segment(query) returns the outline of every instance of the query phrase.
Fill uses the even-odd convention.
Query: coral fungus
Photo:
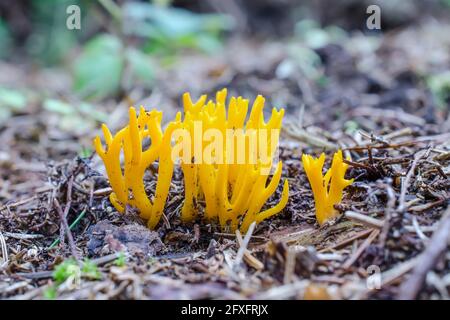
[[[325,156],[323,152],[319,158],[313,158],[312,156],[304,154],[302,156],[302,160],[304,168],[312,189],[314,197],[317,221],[321,224],[337,215],[337,211],[333,206],[342,200],[344,188],[353,183],[353,179],[349,180],[344,179],[345,173],[349,165],[343,162],[342,151],[340,150],[334,154],[331,167],[324,176],[322,172],[325,160]]]
[[[122,129],[113,136],[107,126],[103,123],[102,128],[107,149],[103,149],[99,135],[95,138],[94,143],[97,152],[103,160],[113,191],[110,196],[110,201],[119,212],[124,212],[126,204],[138,209],[140,216],[148,221],[149,228],[154,228],[160,220],[168,194],[173,172],[173,162],[171,158],[171,140],[173,131],[179,127],[181,114],[177,114],[175,121],[169,123],[164,132],[161,127],[162,112],[155,111],[147,112],[142,106],[138,117],[135,110],[132,106],[129,110],[129,125]],[[158,159],[159,160],[158,175],[155,193],[151,201],[147,195],[143,180],[146,169]],[[148,138],[151,140],[151,145],[143,151],[143,140]],[[121,167],[120,158],[123,149],[124,168]]]
[[[274,107],[269,122],[264,121],[263,109],[265,100],[261,95],[256,98],[252,108],[247,123],[246,121],[249,101],[240,97],[231,97],[227,109],[226,104],[227,90],[223,89],[217,93],[215,102],[211,101],[206,102],[206,96],[201,96],[197,102],[193,103],[188,92],[183,97],[185,116],[183,127],[192,138],[202,134],[196,132],[196,124],[204,130],[203,139],[188,142],[192,148],[198,148],[193,157],[182,155],[182,168],[185,180],[185,201],[182,210],[182,221],[191,221],[197,216],[198,210],[196,206],[199,198],[203,197],[206,204],[203,217],[209,220],[217,219],[223,229],[229,228],[232,232],[240,226],[241,231],[246,231],[252,222],[259,222],[272,216],[281,211],[287,205],[289,189],[287,179],[284,183],[282,195],[279,203],[273,207],[261,212],[262,208],[269,198],[275,191],[281,179],[282,162],[278,163],[270,183],[267,182],[275,151],[278,144],[279,133],[284,113],[284,109],[277,111]],[[212,129],[216,130],[216,134],[208,134]]]
[[[138,117],[134,108],[129,108],[130,122],[113,137],[106,125],[102,126],[106,147],[105,151],[99,137],[94,138],[95,148],[104,162],[113,192],[110,196],[111,203],[122,213],[127,205],[137,209],[141,217],[148,220],[148,226],[153,229],[160,220],[168,194],[175,161],[180,157],[182,171],[184,176],[185,198],[181,213],[181,221],[188,222],[196,219],[201,208],[199,204],[205,202],[203,218],[210,221],[217,220],[224,229],[246,231],[252,222],[258,223],[280,212],[287,204],[289,187],[286,179],[279,203],[268,209],[262,210],[267,201],[275,192],[281,179],[282,163],[277,163],[272,178],[268,181],[278,143],[284,108],[277,111],[274,107],[270,120],[265,122],[263,113],[264,99],[261,95],[256,98],[247,121],[248,105],[249,101],[240,97],[232,97],[227,108],[226,103],[227,89],[217,92],[216,102],[206,100],[206,96],[201,96],[197,102],[193,103],[188,93],[183,95],[184,113],[183,121],[180,112],[174,121],[170,122],[163,133],[161,126],[162,113],[157,111],[146,112],[142,107]],[[158,176],[154,198],[150,200],[145,189],[143,178],[147,168],[157,159],[159,163]],[[144,152],[143,140],[149,138],[152,142]],[[122,149],[124,161],[123,170],[121,164],[121,153]],[[172,147],[172,137],[175,143]]]

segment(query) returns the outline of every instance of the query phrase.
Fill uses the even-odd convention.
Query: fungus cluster
[[[249,100],[232,96],[227,109],[226,102],[227,91],[225,89],[217,93],[215,102],[211,101],[206,102],[206,96],[202,96],[197,102],[193,103],[188,92],[183,97],[185,117],[183,124],[190,136],[195,136],[195,123],[201,126],[205,133],[204,139],[200,141],[190,141],[192,148],[197,147],[198,156],[191,157],[181,156],[185,187],[185,200],[182,210],[182,220],[187,222],[196,218],[199,211],[196,205],[199,199],[204,199],[205,203],[204,216],[207,220],[218,220],[223,229],[234,231],[239,227],[244,233],[253,221],[257,223],[278,213],[286,206],[288,199],[288,183],[285,179],[281,198],[278,204],[268,209],[261,211],[265,203],[274,193],[280,183],[282,168],[282,163],[278,162],[270,183],[267,182],[278,142],[281,125],[284,114],[284,109],[277,110],[273,107],[270,119],[265,123],[263,111],[265,99],[261,96],[257,96],[247,120]],[[217,129],[216,134],[212,133],[207,135],[208,129]],[[225,138],[221,141],[217,141],[221,137]]]
[[[231,97],[227,106],[227,90],[223,89],[216,94],[216,99],[208,101],[205,94],[194,103],[188,92],[183,95],[184,118],[179,112],[163,131],[161,124],[162,112],[154,110],[147,113],[142,106],[138,116],[133,106],[129,110],[129,124],[113,136],[104,123],[102,127],[106,148],[102,144],[101,139],[97,136],[94,141],[95,149],[102,159],[113,191],[110,195],[110,201],[119,212],[124,212],[127,206],[135,208],[143,219],[147,220],[148,227],[154,229],[161,219],[171,184],[175,163],[179,160],[184,179],[184,201],[181,211],[181,221],[190,222],[201,216],[206,221],[217,221],[224,230],[233,231],[239,229],[244,233],[253,222],[258,223],[282,211],[288,202],[289,190],[288,180],[284,180],[281,198],[277,204],[263,210],[264,206],[277,189],[281,180],[282,162],[274,163],[284,111],[273,108],[270,119],[266,122],[263,111],[265,100],[261,95],[257,96],[248,116],[249,100],[239,97]],[[313,192],[318,223],[322,224],[338,214],[334,206],[342,200],[344,188],[354,182],[344,178],[348,165],[344,163],[341,149],[334,154],[330,169],[323,175],[325,155],[315,158],[306,154],[302,154],[302,162]],[[149,197],[144,182],[146,171],[154,162],[158,162],[158,176],[153,196]],[[149,147],[144,144],[145,140],[150,140]]]
[[[106,125],[102,126],[106,148],[102,146],[101,139],[97,136],[94,141],[96,150],[104,162],[108,177],[113,191],[110,196],[110,201],[119,212],[124,212],[127,205],[137,209],[141,217],[148,220],[148,227],[154,229],[161,218],[170,187],[175,162],[179,158],[184,178],[185,194],[181,216],[182,222],[194,221],[203,210],[203,218],[209,221],[217,220],[224,229],[246,231],[252,222],[258,223],[280,212],[287,205],[289,188],[287,180],[285,180],[280,201],[275,206],[262,211],[263,206],[275,192],[281,179],[282,163],[278,162],[269,184],[268,181],[278,143],[284,109],[273,109],[271,118],[265,123],[263,112],[265,98],[257,96],[247,119],[249,101],[240,97],[232,97],[226,107],[227,89],[217,93],[215,102],[202,95],[197,102],[193,103],[188,92],[183,96],[184,119],[179,112],[174,121],[170,122],[164,132],[161,127],[162,113],[157,111],[146,112],[142,106],[138,117],[135,109],[131,107],[129,113],[130,119],[128,125],[113,136]],[[148,196],[144,184],[144,173],[154,161],[158,161],[158,177],[154,194],[151,200]],[[151,142],[150,146],[143,151],[143,141],[149,138]],[[123,151],[123,167],[121,163],[121,155]],[[199,203],[206,203],[203,209]]]

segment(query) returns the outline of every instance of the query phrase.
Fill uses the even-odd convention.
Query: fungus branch
[[[112,135],[107,126],[103,124],[102,129],[106,145],[106,149],[102,146],[100,137],[95,137],[94,144],[97,152],[103,160],[113,191],[110,195],[110,201],[119,212],[124,212],[127,204],[138,210],[141,217],[147,220],[149,228],[154,228],[160,220],[169,190],[173,172],[173,162],[170,156],[171,152],[171,139],[173,131],[180,125],[180,113],[176,119],[170,123],[164,132],[161,127],[162,112],[155,111],[147,112],[142,106],[138,117],[135,110],[132,106],[129,110],[129,125],[119,131],[116,135]],[[152,200],[147,195],[144,184],[144,175],[147,168],[157,160],[159,160],[158,177],[155,193]],[[143,151],[143,141],[147,138],[151,139],[151,145]],[[124,164],[122,170],[120,158],[123,152]]]

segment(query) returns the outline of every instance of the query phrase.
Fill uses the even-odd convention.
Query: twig
[[[419,161],[426,155],[428,150],[422,150],[416,154],[409,170],[404,181],[403,182],[401,188],[401,192],[399,198],[399,204],[397,208],[398,213],[399,212],[403,212],[406,208],[405,201],[406,193],[410,184],[410,181],[414,173],[416,167]]]
[[[66,216],[66,212],[63,211],[57,199],[55,197],[54,202],[54,204],[56,208],[59,215],[67,236],[69,243],[72,255],[77,259],[78,259],[78,255],[76,249],[76,248],[73,237],[67,222]],[[67,204],[65,210],[67,213],[70,208],[69,204]]]
[[[359,134],[368,139],[368,141],[369,147],[373,142],[377,142],[382,144],[383,145],[389,145],[389,142],[385,138],[381,136],[377,136],[372,133],[370,134],[362,130],[358,130]]]
[[[413,130],[409,127],[405,127],[407,128],[403,128],[396,131],[391,132],[382,136],[385,140],[388,140],[400,137],[406,136],[410,136],[413,132]]]
[[[439,223],[436,223],[430,226],[421,226],[420,228],[423,233],[427,232],[427,233],[431,232],[435,232],[437,228],[436,229],[436,225]],[[403,227],[409,232],[416,232],[416,229],[411,225],[407,225]]]
[[[3,260],[0,265],[0,269],[8,265],[9,260],[7,248],[6,242],[3,235],[1,231],[0,232],[0,245],[2,256],[2,260]]]
[[[4,207],[8,207],[10,209],[21,206],[22,205],[26,204],[32,201],[37,199],[37,197],[36,196],[32,196],[32,197],[21,200],[1,207],[3,209]]]
[[[38,234],[26,234],[18,233],[4,232],[4,235],[7,237],[14,238],[19,240],[36,239],[42,238],[45,236]]]
[[[108,187],[106,188],[98,189],[93,192],[93,196],[98,197],[106,196],[107,195],[111,194],[112,190],[112,188]]]
[[[243,258],[245,262],[257,270],[262,270],[264,267],[263,263],[252,255],[250,251],[247,248],[244,253],[244,257]],[[240,232],[236,232],[236,235],[239,246],[243,246],[243,240],[241,235]]]
[[[379,234],[381,232],[377,229],[373,229],[372,233],[365,240],[353,255],[343,264],[342,268],[344,269],[348,269],[359,257]]]
[[[362,144],[354,146],[343,148],[341,149],[344,151],[363,151],[369,149],[395,149],[401,147],[407,146],[411,146],[418,143],[417,141],[405,141],[407,142],[402,142],[395,144],[386,145],[382,144],[374,145],[364,145]]]
[[[418,261],[417,256],[407,261],[398,264],[392,268],[380,274],[381,281],[380,286],[382,288],[392,283],[409,271],[416,265]],[[367,299],[369,294],[379,288],[373,287],[375,288],[368,288],[367,283],[367,279],[363,279],[365,280],[360,281],[359,286],[363,291],[356,297],[359,299]]]
[[[361,223],[367,226],[374,228],[380,229],[384,226],[384,221],[368,216],[352,211],[345,211],[345,216],[350,219]]]
[[[429,203],[419,205],[411,207],[409,207],[408,211],[417,212],[421,212],[442,204],[447,200],[443,199],[439,199],[439,200]]]
[[[284,285],[285,284],[291,283],[293,274],[294,274],[296,261],[296,253],[295,247],[288,247],[287,251],[286,249],[285,267],[283,281]]]
[[[387,201],[385,212],[384,224],[382,228],[380,237],[379,241],[382,248],[385,244],[388,236],[389,231],[391,227],[391,220],[393,213],[396,200],[394,191],[391,186],[392,185],[386,184]]]
[[[86,209],[86,208],[82,210],[82,211],[78,216],[71,224],[69,227],[69,230],[72,230],[77,224],[84,216],[87,210]],[[53,242],[49,247],[49,249],[51,249],[57,245],[60,241],[60,238],[58,238],[53,241]]]
[[[392,110],[384,109],[369,107],[360,107],[353,110],[352,113],[353,116],[369,116],[373,119],[401,119],[402,122],[420,126],[422,126],[425,124],[425,120],[423,118],[407,113],[402,110]]]
[[[409,271],[415,266],[416,266],[418,261],[417,257],[416,257],[397,265],[391,269],[386,271],[381,274],[381,280],[382,278],[381,286],[383,286],[387,285],[391,283]]]
[[[98,266],[108,263],[117,259],[123,255],[123,252],[117,252],[112,254],[111,254],[101,257],[91,260],[91,264],[92,263]]]
[[[254,221],[250,226],[239,249],[237,253],[236,258],[233,265],[233,268],[237,268],[240,264],[243,258],[244,254],[247,249],[248,244],[250,240],[252,234],[256,225],[256,224]],[[236,230],[236,234],[238,234],[240,230]]]
[[[432,236],[424,252],[418,257],[418,261],[414,268],[410,277],[401,285],[398,296],[398,299],[406,300],[415,299],[419,293],[425,280],[427,274],[435,265],[440,257],[445,251],[450,241],[450,206],[444,214],[439,224],[439,226]]]
[[[414,230],[419,237],[422,241],[428,240],[428,238],[423,232],[417,220],[416,216],[413,216],[412,221],[412,225],[414,229]]]
[[[51,278],[53,273],[52,271],[38,271],[40,272],[24,273],[17,273],[13,276],[22,277],[28,279],[32,279],[32,280],[36,279],[40,279]]]
[[[367,229],[369,230],[364,230],[336,244],[318,251],[321,253],[337,249],[344,247],[358,239],[367,237],[372,231],[372,229]]]
[[[236,234],[229,233],[215,232],[214,231],[214,235],[222,237],[232,238],[236,237]],[[254,236],[254,235],[250,237],[253,240],[268,241],[269,239],[265,237],[261,236]]]
[[[286,134],[292,138],[311,145],[328,149],[334,150],[338,148],[337,145],[309,132],[300,127],[296,124],[291,122],[287,122],[282,129]]]

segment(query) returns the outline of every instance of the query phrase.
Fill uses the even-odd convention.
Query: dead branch
[[[427,274],[436,264],[439,258],[445,251],[450,241],[450,206],[444,214],[439,224],[438,228],[434,233],[423,253],[419,256],[418,261],[414,268],[410,277],[401,285],[399,293],[397,297],[398,299],[405,300],[415,299],[418,295],[423,285]]]

